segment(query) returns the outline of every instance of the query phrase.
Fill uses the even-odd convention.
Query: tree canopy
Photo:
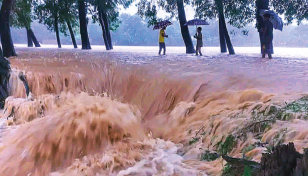
[[[32,12],[32,0],[15,0],[15,2],[11,16],[10,24],[12,27],[19,28],[30,28],[32,22],[34,18],[34,16]]]
[[[255,20],[256,8],[256,0],[223,0],[224,8],[224,13],[228,23],[235,27],[242,28],[251,23]],[[284,16],[284,18],[287,22],[287,24],[291,24],[295,19],[299,25],[304,19],[308,19],[308,4],[307,0],[268,0],[270,9],[274,10],[279,14]],[[194,16],[204,19],[210,19],[217,18],[218,12],[216,4],[215,6],[215,1],[211,0],[192,0],[192,4],[195,8],[196,15]]]

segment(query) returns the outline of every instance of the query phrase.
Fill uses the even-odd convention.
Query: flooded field
[[[238,158],[245,157],[259,163],[263,152],[270,147],[293,141],[298,152],[308,147],[308,113],[308,96],[308,74],[307,49],[289,48],[277,48],[271,60],[261,58],[257,48],[234,48],[238,55],[219,54],[219,48],[204,48],[203,52],[205,56],[186,55],[181,48],[167,48],[167,56],[159,56],[154,47],[115,47],[114,51],[102,52],[99,46],[90,51],[66,49],[50,49],[46,48],[30,49],[21,46],[17,48],[18,57],[10,59],[13,70],[10,83],[12,96],[7,99],[3,115],[5,126],[1,140],[2,144],[0,151],[0,175],[146,175],[220,175],[226,172],[226,163],[220,156],[225,154]],[[23,84],[17,77],[19,71],[24,71],[34,98],[26,99]]]

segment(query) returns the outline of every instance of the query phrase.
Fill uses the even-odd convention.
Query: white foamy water
[[[156,150],[144,159],[137,163],[132,167],[125,170],[120,171],[117,176],[136,175],[140,176],[149,175],[159,175],[163,176],[178,175],[203,176],[207,176],[206,174],[193,168],[188,167],[182,163],[184,161],[183,157],[177,154],[178,149],[182,147],[181,145],[177,145],[169,141],[165,141],[160,139],[156,139],[155,144],[155,148]]]
[[[0,175],[20,175],[24,174],[43,175],[55,171],[54,175],[110,175],[114,174],[125,175],[204,175],[203,172],[209,175],[220,175],[223,169],[222,160],[218,159],[212,162],[201,161],[201,155],[205,150],[218,151],[217,144],[228,135],[241,133],[255,120],[250,111],[257,108],[262,112],[274,103],[284,103],[285,96],[294,99],[301,96],[295,92],[304,93],[308,88],[308,64],[304,53],[306,50],[289,48],[278,54],[279,48],[275,48],[275,59],[262,59],[257,48],[248,48],[236,49],[236,55],[220,54],[218,48],[203,48],[204,56],[186,55],[183,47],[167,47],[167,56],[158,56],[156,47],[116,47],[111,51],[105,51],[104,46],[93,46],[93,50],[70,49],[68,45],[61,49],[49,48],[45,45],[41,48],[28,48],[24,45],[16,48],[19,57],[11,59],[12,67],[24,71],[32,91],[35,96],[33,101],[19,101],[21,96],[25,95],[21,81],[14,81],[13,97],[7,99],[6,108],[11,111],[15,106],[15,121],[11,121],[11,125],[21,127],[9,133],[0,150]],[[284,142],[295,142],[297,151],[307,147],[307,130],[301,125],[306,123],[305,119],[291,120],[281,123],[277,122],[261,136],[255,137],[259,131],[247,131],[247,139],[237,139],[238,145],[228,154],[233,157],[242,157],[243,149],[257,141],[267,142],[274,146],[277,135],[283,133]],[[259,162],[262,150],[257,148],[249,153],[249,157]],[[141,142],[148,133],[152,134],[151,143]],[[23,159],[25,149],[28,149],[27,157]],[[13,80],[17,80],[16,74],[12,74]],[[192,139],[197,143],[191,143]]]

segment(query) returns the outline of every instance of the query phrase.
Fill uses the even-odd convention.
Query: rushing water
[[[218,48],[204,48],[202,57],[183,54],[183,48],[168,48],[167,56],[158,56],[154,47],[116,47],[112,52],[101,52],[101,48],[96,47],[91,51],[85,51],[66,49],[49,49],[45,48],[31,49],[19,47],[18,52],[19,56],[11,59],[13,70],[11,80],[11,89],[13,96],[7,99],[3,117],[5,118],[14,110],[13,114],[6,122],[9,127],[4,131],[0,155],[0,175],[93,175],[220,175],[224,163],[221,158],[214,161],[201,161],[201,154],[206,150],[217,151],[217,144],[231,134],[237,137],[245,133],[245,138],[239,137],[236,144],[229,154],[234,157],[241,157],[245,147],[258,142],[276,145],[280,138],[285,142],[294,142],[297,150],[301,152],[304,147],[308,147],[307,128],[307,121],[299,117],[286,121],[277,121],[261,134],[247,127],[256,119],[251,113],[254,109],[267,110],[274,104],[279,105],[302,96],[307,91],[308,65],[306,59],[307,49],[276,48],[273,60],[261,59],[257,48],[236,48],[237,55],[219,54]],[[25,72],[34,99],[25,99],[25,91],[21,82],[16,78],[19,70]],[[261,153],[265,151],[265,147],[259,146],[244,154],[256,161],[260,161]],[[191,139],[197,139],[193,144]]]

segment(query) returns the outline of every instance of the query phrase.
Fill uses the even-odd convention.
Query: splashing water
[[[2,116],[6,123],[1,140],[0,159],[0,175],[124,175],[220,175],[225,163],[221,158],[211,161],[202,161],[203,151],[214,151],[218,153],[222,151],[222,145],[231,134],[234,138],[234,143],[227,152],[230,156],[241,158],[243,154],[255,161],[260,161],[262,152],[266,150],[265,145],[276,145],[281,143],[294,142],[297,150],[302,152],[302,148],[308,147],[308,142],[305,116],[297,114],[278,119],[275,109],[281,113],[286,100],[296,99],[304,95],[296,93],[282,94],[267,92],[262,81],[253,79],[249,76],[229,75],[222,79],[216,79],[222,76],[212,70],[207,70],[199,76],[192,75],[184,76],[179,72],[166,76],[152,68],[145,66],[131,66],[105,61],[111,57],[107,55],[100,60],[86,59],[90,56],[99,57],[94,53],[81,52],[75,53],[63,52],[53,59],[52,53],[46,51],[46,53],[39,52],[35,54],[20,53],[31,60],[23,59],[12,60],[13,73],[10,81],[12,97],[7,98]],[[23,83],[17,78],[20,70],[25,73],[34,99],[26,99]],[[276,115],[274,120],[271,114]]]

